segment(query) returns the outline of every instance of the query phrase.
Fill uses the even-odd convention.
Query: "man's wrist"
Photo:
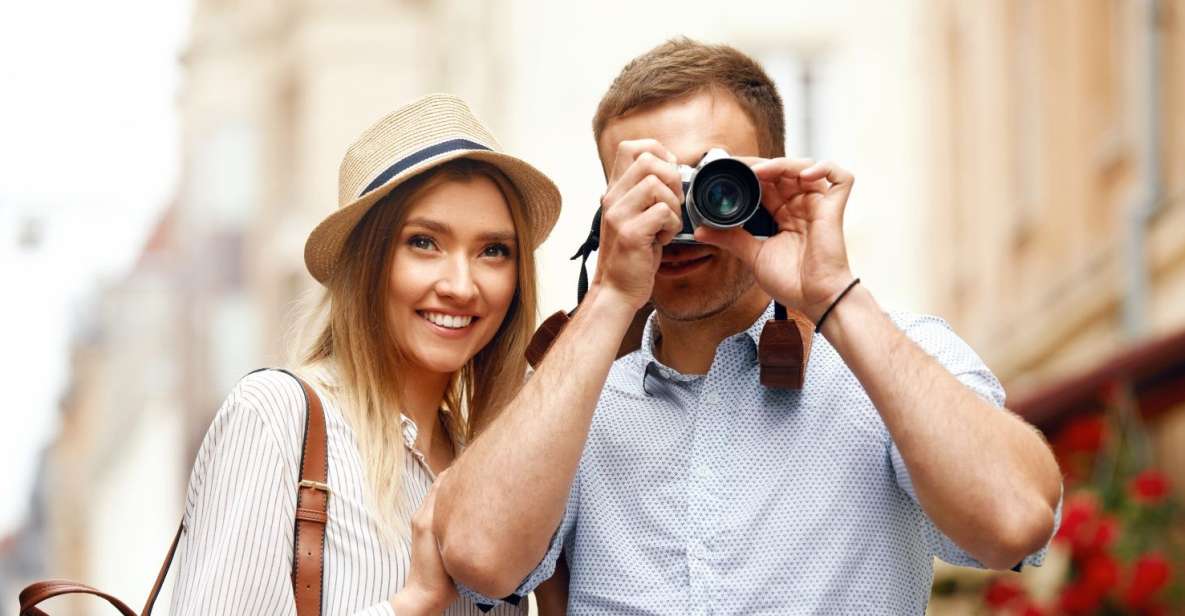
[[[860,278],[854,278],[838,294],[834,294],[824,311],[814,320],[815,324],[815,330],[818,332],[822,330],[828,318],[839,304],[860,282]]]
[[[782,301],[783,305],[794,308],[809,319],[812,323],[817,325],[823,317],[829,307],[837,303],[837,301],[852,282],[858,279],[849,273],[838,273],[829,277],[826,283],[816,281],[816,285],[824,284],[832,289],[826,298],[810,304],[798,304]],[[776,295],[774,295],[774,299],[780,301]]]
[[[844,296],[842,300],[836,303],[818,331],[834,346],[838,349],[848,338],[850,334],[859,332],[865,329],[872,319],[884,317],[879,306],[869,291],[861,284],[857,284]]]
[[[608,323],[619,322],[628,327],[637,311],[629,297],[613,288],[595,282],[590,288],[577,310],[577,314],[585,313],[591,316],[601,323]]]

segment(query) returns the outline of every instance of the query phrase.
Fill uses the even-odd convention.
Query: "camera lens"
[[[748,165],[734,158],[722,158],[705,163],[695,175],[692,182],[689,215],[696,226],[703,224],[718,228],[728,228],[743,225],[760,207],[760,188],[758,180]]]
[[[703,205],[710,213],[710,218],[724,220],[732,219],[740,208],[742,190],[738,184],[729,177],[716,177],[705,188],[704,192],[705,198]]]

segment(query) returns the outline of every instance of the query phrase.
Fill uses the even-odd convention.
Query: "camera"
[[[756,175],[746,163],[730,156],[724,149],[714,148],[703,155],[695,166],[680,165],[678,169],[681,177],[684,196],[682,211],[682,230],[672,239],[673,243],[699,243],[694,237],[694,229],[700,225],[719,229],[742,228],[751,235],[765,240],[778,232],[777,226],[771,215],[761,204],[761,185]],[[588,236],[570,259],[581,259],[581,270],[577,290],[578,303],[582,301],[589,285],[586,263],[593,251],[599,250],[602,209],[598,208],[593,217]]]
[[[682,243],[694,243],[693,230],[699,226],[723,229],[742,227],[752,235],[764,238],[776,234],[776,226],[770,215],[761,205],[761,186],[756,175],[746,163],[730,156],[728,152],[718,147],[708,151],[694,167],[686,165],[679,166],[685,200],[682,210],[683,229],[672,241]]]

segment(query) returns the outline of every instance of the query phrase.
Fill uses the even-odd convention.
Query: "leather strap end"
[[[809,332],[809,326],[807,321],[792,317],[785,320],[771,320],[766,322],[761,333],[758,351],[758,357],[760,365],[760,381],[764,387],[779,389],[802,389],[804,385],[806,368],[812,337]]]
[[[761,366],[760,373],[760,382],[765,387],[773,389],[783,389],[802,390],[804,383],[804,372],[801,368],[766,366]]]
[[[328,520],[327,512],[314,509],[302,508],[298,508],[295,513],[295,517],[299,520],[317,523],[323,525],[327,524]]]

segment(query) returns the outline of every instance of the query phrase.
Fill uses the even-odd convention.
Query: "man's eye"
[[[430,250],[435,247],[435,243],[430,237],[422,235],[414,235],[407,240],[408,245],[414,248],[424,250]]]
[[[508,245],[499,243],[497,244],[493,244],[487,247],[483,253],[484,256],[495,257],[507,257],[511,256],[511,251]]]

